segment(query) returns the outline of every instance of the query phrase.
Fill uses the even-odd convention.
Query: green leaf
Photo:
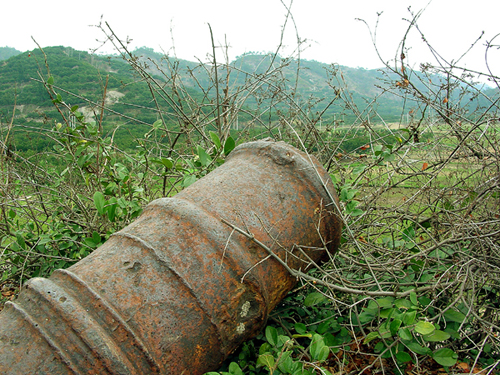
[[[24,250],[26,250],[26,245],[25,240],[21,233],[19,232],[17,232],[16,235],[16,241],[20,248]]]
[[[444,314],[445,319],[449,322],[454,322],[461,323],[465,320],[466,316],[462,313],[453,309],[448,309]]]
[[[159,128],[162,124],[162,120],[160,119],[156,120],[153,124],[153,129],[155,129],[155,130]]]
[[[430,351],[430,349],[426,347],[423,347],[415,341],[413,341],[405,345],[413,352],[420,355],[427,355]]]
[[[401,339],[405,340],[409,340],[408,341],[413,339],[413,336],[411,332],[408,328],[402,328],[398,330],[398,335]]]
[[[49,85],[53,85],[54,84],[54,80],[53,76],[50,76],[47,80],[47,84]]]
[[[399,319],[395,319],[391,322],[390,326],[390,330],[393,336],[394,335],[398,332],[398,331],[402,323],[403,322]]]
[[[423,335],[428,335],[434,332],[435,328],[433,324],[429,322],[423,321],[418,321],[415,327],[415,331],[420,334]]]
[[[294,363],[292,357],[291,358],[292,351],[287,351],[283,352],[280,358],[278,363],[278,367],[281,372],[286,374],[291,373],[296,370],[297,365]]]
[[[224,154],[227,156],[235,147],[235,143],[234,139],[230,136],[226,139],[224,146]]]
[[[173,161],[169,158],[163,158],[159,161],[168,169],[174,168],[173,167]]]
[[[363,214],[365,212],[362,210],[357,208],[355,209],[350,212],[349,213],[350,216],[353,217],[359,216]]]
[[[372,331],[374,332],[371,332],[367,335],[366,336],[363,342],[365,344],[366,344],[374,340],[375,339],[380,338],[380,336],[378,332],[376,331]]]
[[[301,323],[295,323],[294,327],[296,332],[299,334],[303,334],[307,333],[307,328],[305,324]]]
[[[322,294],[318,292],[313,292],[309,294],[308,294],[304,301],[304,305],[307,307],[310,307],[318,304],[326,300],[326,297]]]
[[[401,351],[397,353],[396,352],[396,357],[397,361],[402,362],[408,362],[412,361],[412,359],[411,355],[405,352]]]
[[[378,306],[382,309],[389,308],[393,307],[394,298],[390,297],[386,297],[384,298],[380,298],[376,299],[376,302]]]
[[[310,348],[310,351],[312,359],[320,362],[324,361],[328,358],[329,354],[329,348],[324,343],[323,337],[322,336],[318,334],[314,334],[312,340]]]
[[[415,292],[411,292],[410,295],[410,300],[413,305],[417,306],[418,304],[417,296]]]
[[[92,236],[92,238],[93,242],[97,245],[101,243],[101,237],[97,231],[93,231]]]
[[[278,334],[277,329],[271,326],[267,326],[265,330],[265,335],[268,342],[273,346],[277,346],[278,342]]]
[[[404,232],[402,234],[402,239],[406,241],[412,241],[415,237],[415,230],[413,226],[411,226],[402,231]]]
[[[261,366],[262,367],[264,366],[270,369],[274,367],[275,361],[274,357],[270,354],[263,354],[259,356],[257,360],[257,366]]]
[[[428,342],[441,342],[445,341],[450,338],[450,334],[441,330],[436,330],[429,335],[425,335],[424,334],[423,339]]]
[[[101,192],[97,191],[96,191],[93,196],[94,203],[97,210],[100,215],[103,215],[104,213],[104,209],[105,201],[104,196]]]
[[[78,111],[76,110],[80,107],[77,105],[75,105],[71,107],[70,111],[73,112]]]
[[[200,162],[202,166],[207,166],[212,160],[210,157],[202,147],[198,145],[197,147],[197,151]]]
[[[195,175],[188,175],[186,176],[185,176],[181,183],[181,185],[184,189],[185,188],[189,186],[195,182],[196,182],[197,178]]]
[[[117,205],[117,199],[114,197],[112,197],[108,202],[108,207],[107,205],[106,210],[108,215],[108,219],[112,222],[116,221],[115,220]]]
[[[267,342],[265,342],[260,346],[259,350],[259,354],[261,355],[264,354],[269,353],[272,349],[271,345]]]
[[[244,374],[239,365],[235,362],[231,362],[228,368],[230,374],[235,375],[244,375]]]
[[[211,131],[210,130],[209,134],[212,141],[215,146],[219,149],[221,148],[221,144],[220,140],[218,136],[215,132]]]
[[[340,197],[339,197],[341,201],[347,202],[353,199],[356,194],[357,194],[358,190],[354,189],[353,189],[350,187],[346,187],[341,190]]]
[[[458,359],[458,354],[456,353],[452,350],[448,348],[441,348],[434,352],[432,356],[435,361],[439,364],[443,366],[449,367],[455,365]]]
[[[414,322],[416,318],[416,314],[417,314],[416,310],[411,310],[409,311],[408,311],[404,314],[402,319],[405,326],[412,325]]]

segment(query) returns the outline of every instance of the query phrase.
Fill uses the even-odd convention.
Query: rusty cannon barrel
[[[277,256],[291,268],[305,270],[310,262],[322,260],[338,247],[341,228],[336,206],[338,202],[329,176],[317,160],[282,142],[258,141],[238,146],[223,165],[173,197],[152,201],[136,221],[114,235],[90,255],[66,270],[56,270],[49,279],[35,278],[28,282],[15,302],[8,302],[0,315],[0,374],[200,374],[218,368],[224,359],[244,341],[254,336],[264,327],[268,315],[297,281],[269,251]]]

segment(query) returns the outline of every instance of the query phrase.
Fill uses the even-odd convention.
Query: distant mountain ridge
[[[16,48],[8,47],[0,47],[0,61],[5,60],[9,58],[17,55],[22,53],[22,52],[15,49]]]
[[[289,88],[293,88],[294,96],[298,102],[317,101],[311,109],[320,111],[341,92],[361,111],[365,111],[377,97],[376,114],[385,121],[398,121],[403,113],[411,110],[411,98],[405,98],[402,90],[400,95],[392,94],[380,96],[389,85],[393,85],[399,77],[383,69],[371,70],[320,63],[316,61],[284,59],[278,56],[248,53],[229,63],[231,73],[227,82],[231,90],[236,91],[245,86],[247,80],[265,76],[267,72],[275,70],[278,79]],[[116,99],[109,102],[115,112],[127,112],[131,116],[139,116],[140,122],[153,123],[156,117],[149,89],[144,81],[138,80],[130,65],[118,56],[97,55],[67,47],[44,47],[54,85],[97,103],[101,101],[105,84],[108,93],[112,91]],[[57,115],[43,85],[37,82],[39,71],[47,78],[43,54],[39,49],[22,53],[11,47],[0,47],[0,97],[0,117],[8,118],[14,104],[23,109],[16,114],[18,122],[30,122],[42,107],[46,113]],[[143,47],[132,52],[155,79],[166,84],[172,78],[168,76],[169,67],[174,67],[184,88],[192,98],[203,97],[213,83],[209,75],[213,68],[212,64],[188,61],[157,53],[152,48]],[[323,114],[324,119],[346,112],[345,102],[337,99]],[[71,103],[84,107],[89,114],[93,111],[87,102],[77,97],[70,97]],[[219,80],[226,72],[225,63],[218,61]],[[250,98],[244,104],[250,108],[255,107],[255,99]],[[489,96],[498,95],[498,90],[486,90]],[[420,76],[422,82],[427,79],[421,72],[411,72]],[[422,83],[419,89],[427,90]],[[355,115],[350,110],[353,120]],[[397,93],[395,86],[391,89]]]

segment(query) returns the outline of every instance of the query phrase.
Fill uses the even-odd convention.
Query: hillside
[[[227,88],[226,99],[237,111],[240,122],[249,121],[250,117],[266,113],[265,122],[275,121],[277,111],[288,111],[291,104],[304,109],[306,117],[322,113],[322,121],[341,117],[347,123],[355,121],[359,113],[372,110],[373,121],[400,122],[403,112],[423,110],[412,106],[412,97],[407,97],[390,82],[395,82],[396,77],[383,70],[368,70],[321,63],[315,61],[284,59],[278,56],[255,54],[245,54],[226,65],[218,60],[218,88],[215,84],[213,64],[180,60],[157,53],[145,46],[133,52],[137,57],[132,65],[119,56],[94,55],[68,47],[58,46],[21,53],[12,48],[0,48],[2,56],[12,55],[0,63],[0,122],[9,124],[15,104],[15,129],[16,147],[26,150],[46,147],[41,142],[24,136],[23,128],[41,128],[53,126],[60,116],[41,81],[52,77],[54,91],[61,95],[62,100],[72,106],[76,105],[88,121],[100,119],[104,92],[106,109],[102,124],[105,131],[110,133],[120,126],[114,137],[122,147],[134,147],[133,136],[144,134],[158,118],[158,111],[164,114],[164,121],[170,121],[166,125],[174,131],[180,127],[178,105],[196,122],[209,117],[214,105],[217,89],[221,97]],[[460,96],[460,89],[453,99],[465,108],[483,106],[481,97]],[[135,63],[144,73],[153,76],[159,86],[150,88],[132,67]],[[443,80],[438,76],[429,76],[416,72],[418,89],[427,90],[424,83],[431,78],[435,81]],[[157,100],[152,99],[151,90],[156,90]],[[489,96],[499,95],[496,90],[490,90]],[[394,92],[380,96],[388,88]],[[376,107],[372,103],[376,97]]]
[[[15,56],[22,53],[22,52],[15,49],[16,48],[8,47],[0,47],[0,61],[5,60],[13,56]]]

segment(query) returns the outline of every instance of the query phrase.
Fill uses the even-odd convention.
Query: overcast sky
[[[130,1],[106,0],[64,1],[59,3],[37,0],[22,0],[14,1],[0,0],[0,46],[8,46],[24,51],[36,48],[33,38],[42,46],[64,45],[87,51],[98,47],[105,34],[96,27],[102,19],[107,22],[121,39],[132,38],[131,48],[146,46],[187,60],[206,59],[211,50],[209,23],[212,28],[216,45],[228,43],[230,60],[246,52],[273,52],[280,43],[281,33],[290,3],[292,18],[287,19],[281,56],[287,56],[297,48],[297,33],[301,40],[306,40],[301,46],[301,57],[327,63],[336,63],[352,67],[377,68],[382,65],[371,42],[369,28],[374,31],[378,19],[377,44],[382,58],[385,62],[394,58],[412,16],[407,7],[415,14],[425,8],[418,21],[419,28],[433,47],[447,60],[458,59],[484,31],[484,35],[466,60],[460,60],[461,65],[485,72],[485,44],[500,32],[500,1],[496,0],[297,0],[196,0]],[[415,64],[432,60],[417,31],[413,29],[410,33],[406,45],[412,48],[408,54],[409,62]],[[500,76],[500,51],[490,52],[490,64]],[[101,48],[100,52],[112,52],[109,44]],[[500,36],[494,41],[500,45]]]

